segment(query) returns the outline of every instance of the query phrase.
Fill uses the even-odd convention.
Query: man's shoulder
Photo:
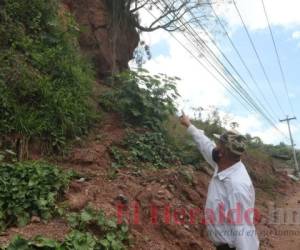
[[[235,172],[233,177],[234,181],[235,181],[241,184],[242,185],[252,185],[252,182],[249,174],[246,167],[242,161],[238,164],[240,165],[238,169],[239,170]]]
[[[241,162],[239,168],[229,177],[231,178],[226,179],[225,184],[226,188],[228,191],[229,192],[242,193],[249,192],[253,192],[253,185],[250,177],[246,169],[245,165]]]

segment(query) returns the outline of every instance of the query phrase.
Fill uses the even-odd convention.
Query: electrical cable
[[[237,5],[235,0],[232,0],[233,3],[240,19],[251,45],[254,51],[260,66],[267,82],[276,101],[276,102],[280,109],[284,116],[285,114],[285,113],[281,105],[277,96],[271,83],[270,79],[267,74],[264,66],[257,50],[253,40],[247,27],[239,9]]]
[[[280,69],[281,76],[284,86],[284,87],[287,97],[291,110],[294,116],[295,116],[294,108],[290,98],[285,75],[284,72],[280,58],[277,46],[275,40],[273,32],[271,27],[270,22],[266,8],[264,1],[265,0],[261,0],[264,12],[268,25],[268,27],[274,48],[276,56],[277,61]]]

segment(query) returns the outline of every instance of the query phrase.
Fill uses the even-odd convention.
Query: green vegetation
[[[0,187],[1,191],[0,196],[0,229],[1,231],[12,225],[24,226],[29,222],[32,216],[38,216],[44,219],[48,219],[52,216],[56,209],[55,203],[64,190],[67,186],[71,176],[69,173],[64,173],[55,166],[42,162],[21,162],[16,164],[2,163],[0,165],[0,177],[1,175]]]
[[[85,232],[89,233],[93,235],[93,232],[101,233],[98,236],[94,235],[96,244],[94,248],[87,248],[90,249],[97,249],[114,250],[118,250],[125,249],[125,244],[127,244],[129,239],[128,236],[128,227],[124,224],[118,224],[115,218],[111,219],[106,218],[102,211],[97,211],[89,207],[88,207],[80,213],[71,213],[68,217],[69,223],[75,232]],[[81,247],[77,249],[82,249]]]
[[[177,78],[168,77],[165,75],[157,75],[151,76],[146,70],[141,70],[137,72],[129,71],[120,74],[111,79],[112,89],[101,96],[100,105],[107,111],[113,111],[120,114],[125,125],[130,128],[130,131],[122,144],[119,149],[115,146],[111,148],[111,154],[115,162],[115,166],[124,165],[125,159],[131,162],[138,163],[138,162],[149,163],[157,167],[163,167],[177,162],[178,158],[176,154],[176,148],[170,143],[165,124],[168,119],[175,114],[176,110],[175,102],[178,96],[176,85]]]
[[[116,175],[117,168],[123,167],[127,165],[144,166],[149,166],[159,168],[164,168],[173,165],[177,165],[180,161],[178,149],[176,147],[165,133],[161,132],[153,131],[147,131],[147,130],[143,132],[139,131],[130,130],[127,134],[123,142],[110,148],[110,154],[113,160],[112,167],[110,174],[110,178],[114,178]]]
[[[103,95],[100,100],[101,106],[107,111],[114,111],[121,114],[124,122],[134,126],[144,127],[149,129],[159,131],[163,129],[163,123],[172,115],[176,112],[175,101],[179,95],[178,94],[176,88],[176,82],[179,78],[172,78],[165,75],[159,75],[151,76],[146,70],[136,72],[132,71],[127,71],[120,74],[111,79],[111,83],[113,90],[109,91]]]
[[[86,133],[93,117],[88,101],[91,83],[93,79],[93,73],[88,64],[80,57],[77,42],[77,37],[79,33],[79,28],[71,16],[66,13],[59,12],[58,1],[54,0],[45,1],[41,0],[25,1],[4,0],[0,2],[0,71],[0,134],[5,135],[18,134],[26,138],[37,138],[56,148],[62,147],[68,139]]]
[[[146,163],[150,163],[156,167],[161,168],[171,164],[176,164],[179,160],[177,155],[176,148],[171,144],[166,136],[161,132],[146,132],[141,134],[137,133],[129,133],[124,143],[125,147],[128,149],[131,160],[137,163],[139,162]]]
[[[125,249],[129,241],[128,228],[125,224],[117,224],[115,220],[106,218],[102,211],[97,211],[89,207],[88,207],[80,213],[72,213],[67,216],[72,230],[65,238],[63,242],[60,242],[39,236],[32,240],[25,240],[19,236],[15,237],[9,245],[5,248],[0,248],[4,250],[20,250],[18,249],[35,250],[39,249],[46,250],[98,250],[120,250]]]

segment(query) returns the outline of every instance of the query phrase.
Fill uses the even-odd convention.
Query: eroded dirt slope
[[[131,249],[214,249],[212,245],[207,238],[204,225],[200,223],[202,217],[196,217],[195,223],[191,223],[193,214],[189,212],[196,208],[203,209],[206,197],[207,187],[212,174],[205,164],[202,170],[196,170],[191,166],[174,166],[173,168],[160,170],[126,167],[119,169],[117,174],[111,172],[111,160],[109,154],[109,146],[122,140],[125,133],[119,122],[119,118],[115,115],[109,115],[102,124],[91,133],[88,138],[82,141],[73,149],[68,158],[56,162],[66,169],[73,169],[85,176],[85,180],[80,182],[74,181],[71,185],[66,198],[72,210],[80,210],[89,203],[95,207],[104,210],[107,215],[117,216],[117,204],[123,204],[123,212],[128,207],[131,212],[129,219],[132,237],[133,237]],[[274,239],[272,233],[279,225],[270,225],[267,220],[269,211],[268,202],[278,202],[278,206],[288,204],[299,206],[296,194],[298,189],[288,178],[281,174],[276,173],[272,167],[271,163],[261,162],[249,156],[244,159],[253,177],[257,195],[257,206],[262,216],[262,220],[257,226],[261,243],[261,249],[281,249],[282,244],[279,238]],[[7,242],[12,236],[19,234],[29,237],[41,234],[58,239],[62,239],[69,229],[66,223],[60,219],[54,219],[49,223],[45,223],[34,217],[31,224],[23,228],[11,228],[0,237],[0,242]],[[269,175],[276,176],[277,184],[266,191],[261,183]],[[290,197],[286,203],[282,204],[286,193]],[[136,216],[134,218],[134,211],[138,211]],[[289,249],[299,249],[294,246]],[[172,211],[169,215],[167,211]],[[296,242],[296,237],[292,238]],[[186,211],[185,215],[182,210]]]

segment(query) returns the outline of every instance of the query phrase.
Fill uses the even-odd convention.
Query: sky
[[[257,50],[273,88],[275,95],[267,82],[235,9],[233,4],[215,6],[216,11],[225,23],[230,36],[246,63],[259,86],[259,89],[249,76],[221,28],[217,26],[210,34],[226,56],[235,67],[247,84],[249,89],[241,82],[244,87],[267,108],[274,119],[276,126],[281,132],[274,128],[257,113],[246,108],[222,86],[227,83],[219,77],[216,81],[198,61],[204,62],[205,52],[201,55],[193,49],[180,32],[176,32],[171,35],[167,32],[160,30],[154,32],[142,34],[142,39],[151,47],[152,59],[146,62],[143,67],[147,69],[152,73],[164,73],[171,76],[177,76],[182,79],[177,85],[180,95],[179,106],[192,116],[192,108],[200,107],[207,109],[211,106],[217,107],[220,111],[221,115],[226,114],[239,124],[238,130],[242,133],[249,133],[254,136],[259,136],[266,143],[276,144],[282,141],[289,144],[287,124],[279,122],[279,119],[284,119],[287,115],[299,117],[291,122],[292,131],[297,148],[300,148],[300,112],[298,108],[300,104],[300,85],[298,81],[300,74],[300,16],[298,12],[300,8],[300,0],[264,0],[278,50],[287,84],[288,96],[282,80],[275,52],[262,6],[262,0],[235,0],[238,6],[252,37]],[[220,52],[214,46],[207,36],[204,36],[200,29],[195,28],[198,34],[205,39],[206,43],[216,54],[220,60],[224,61]],[[141,19],[144,24],[151,22],[154,18],[146,12],[141,12]],[[175,40],[173,35],[192,52],[193,56]],[[292,104],[293,110],[289,104],[288,95]],[[156,9],[151,12],[156,15]],[[262,94],[258,89],[262,90]]]

